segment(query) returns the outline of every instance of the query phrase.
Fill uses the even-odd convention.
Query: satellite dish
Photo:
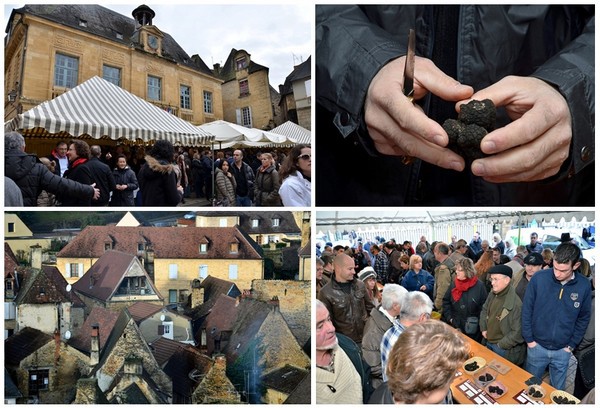
[[[70,292],[72,288],[71,284],[68,284],[66,287],[66,291],[69,292]]]
[[[160,320],[164,322],[165,320],[165,316],[166,315],[162,314],[161,313]]]
[[[68,329],[65,333],[64,338],[65,336],[65,339],[69,340],[71,337],[71,333]]]

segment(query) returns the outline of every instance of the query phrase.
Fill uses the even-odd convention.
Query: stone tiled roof
[[[300,382],[293,391],[289,394],[288,398],[284,402],[284,404],[311,404],[311,376],[309,371]]]
[[[307,244],[299,250],[298,254],[302,257],[310,257],[312,254],[312,246],[310,242]]]
[[[253,299],[244,299],[239,303],[237,318],[232,329],[232,334],[225,351],[229,363],[233,362],[236,358],[244,353],[250,345],[252,340],[254,339],[265,319],[271,310],[271,306],[264,302]]]
[[[223,65],[219,73],[214,73],[225,82],[231,81],[236,79],[236,65],[235,57],[237,53],[245,50],[237,50],[232,48],[225,63]],[[248,67],[248,73],[251,74],[258,71],[263,70],[267,70],[267,73],[269,68],[256,63],[250,59]]]
[[[119,316],[119,312],[99,307],[93,308],[77,335],[71,338],[68,342],[69,345],[87,354],[90,354],[91,342],[91,335],[92,325],[98,324],[99,328],[99,334],[100,350],[102,350],[105,345],[107,340],[113,329]]]
[[[238,309],[236,305],[237,300],[221,293],[219,296],[206,319],[205,323],[207,339],[207,354],[210,355],[214,352],[214,341],[220,338],[222,332],[231,332],[234,323],[236,318]]]
[[[5,367],[4,372],[4,394],[5,398],[18,398],[23,396],[16,385],[9,373],[7,369]]]
[[[150,245],[154,252],[155,258],[196,259],[262,259],[262,249],[237,227],[178,228],[174,227],[128,227],[106,226],[89,226],[59,252],[56,256],[73,258],[82,257],[87,258],[91,257],[98,258],[105,252],[105,243],[110,243],[113,250],[120,251],[129,254],[138,254],[138,244]],[[201,240],[208,240],[207,253],[200,253],[199,248]],[[238,253],[230,253],[230,244],[237,241],[239,242]]]
[[[4,263],[5,272],[4,274],[6,279],[9,275],[14,277],[14,270],[18,267],[18,262],[15,255],[7,242],[6,241],[4,246],[5,250],[5,265]]]
[[[184,347],[184,344],[180,342],[166,338],[162,336],[150,344],[151,351],[155,358],[159,366],[163,367],[169,360],[179,349]]]
[[[118,251],[111,250],[104,253],[92,266],[73,286],[74,290],[83,295],[103,301],[109,300],[115,293],[132,263],[138,262],[136,256]],[[145,271],[146,284],[151,286],[154,292],[152,296],[160,296],[152,281]]]
[[[200,285],[204,290],[204,300],[202,304],[191,310],[189,314],[195,322],[195,325],[203,323],[201,321],[197,321],[208,314],[221,294],[234,298],[239,297],[241,293],[237,286],[232,282],[214,277],[209,275],[202,281]]]
[[[71,290],[67,292],[67,287],[68,283],[58,269],[53,266],[43,266],[42,270],[31,269],[30,273],[28,274],[16,299],[16,304],[33,304],[66,303],[72,303],[72,307],[84,307],[85,305],[79,296]]]
[[[310,378],[309,371],[289,365],[283,367],[272,371],[261,378],[264,386],[284,393],[289,395],[296,387],[296,386],[308,376]],[[309,394],[308,403],[310,403],[310,392]]]
[[[287,76],[283,85],[281,89],[281,95],[283,100],[283,96],[289,94],[293,92],[293,82],[299,80],[309,78],[311,77],[311,56],[306,61],[294,67],[293,71]]]
[[[139,33],[136,29],[136,23],[134,19],[120,14],[99,5],[81,4],[30,4],[18,9],[13,10],[11,17],[16,13],[30,14],[84,32],[130,47],[136,48],[142,52],[142,46],[138,44]],[[207,75],[214,76],[212,72],[204,62],[197,56],[191,58],[169,34],[161,30],[164,35],[162,43],[162,56],[166,59],[187,67]],[[81,19],[86,21],[85,28],[80,25]],[[117,33],[122,34],[122,38],[117,38]]]
[[[53,337],[38,330],[30,327],[26,327],[5,340],[4,350],[5,356],[5,365],[9,367],[17,367],[21,361],[54,339]]]

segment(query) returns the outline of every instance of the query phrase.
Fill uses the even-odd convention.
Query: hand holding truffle
[[[464,170],[464,158],[447,148],[448,138],[441,125],[427,116],[418,105],[414,105],[403,93],[402,81],[405,64],[405,57],[400,57],[385,65],[375,76],[369,86],[364,106],[366,124],[370,135],[378,152],[385,154],[399,156],[412,156],[444,168],[460,171]],[[414,100],[419,100],[429,92],[449,101],[463,101],[472,97],[473,91],[472,87],[460,84],[454,79],[446,75],[434,65],[432,61],[418,56],[415,59]]]
[[[509,76],[475,94],[470,98],[478,100],[491,99],[497,107],[501,106],[505,108],[512,122],[487,134],[481,142],[481,152],[491,156],[475,160],[471,167],[473,174],[481,176],[488,181],[497,183],[541,180],[557,174],[562,164],[568,157],[572,136],[571,115],[565,99],[554,87],[536,78]],[[466,102],[462,101],[457,103],[457,108]]]

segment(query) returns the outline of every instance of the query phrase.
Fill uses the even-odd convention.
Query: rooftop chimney
[[[278,296],[273,296],[271,300],[268,302],[271,307],[271,310],[275,311],[279,311],[280,306]]]
[[[99,325],[100,324],[96,323],[92,325],[91,339],[90,362],[90,366],[94,366],[98,364],[99,360],[100,349],[99,336]]]

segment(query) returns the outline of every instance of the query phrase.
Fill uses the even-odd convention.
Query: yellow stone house
[[[90,226],[85,229],[57,254],[57,267],[69,283],[74,283],[107,251],[114,250],[136,255],[166,303],[185,303],[190,294],[193,280],[211,276],[233,282],[242,290],[251,288],[252,279],[263,279],[264,262],[261,248],[245,233],[237,227],[205,227],[197,228]]]

